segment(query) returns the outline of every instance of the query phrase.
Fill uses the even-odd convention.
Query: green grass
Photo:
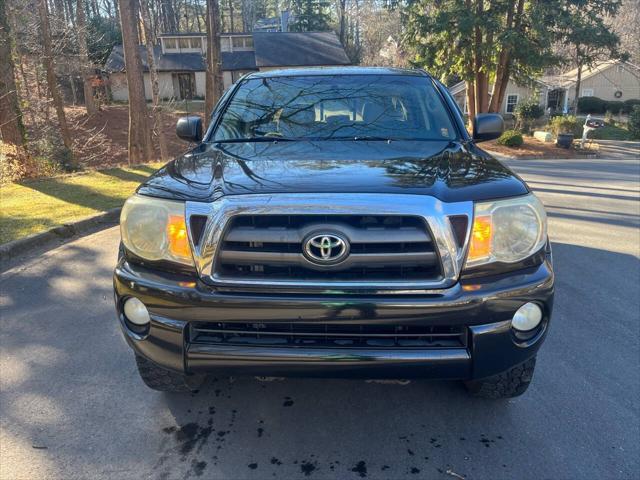
[[[606,124],[605,126],[589,133],[589,138],[603,140],[633,140],[633,136],[627,129],[617,125],[610,124]]]
[[[0,244],[4,243],[57,226],[79,220],[97,213],[121,206],[126,198],[132,194],[137,186],[163,164],[161,162],[127,168],[115,168],[61,176],[45,179],[6,184],[0,187]]]

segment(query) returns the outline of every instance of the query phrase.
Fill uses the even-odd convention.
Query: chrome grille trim
[[[206,215],[208,219],[198,246],[193,244],[193,235],[188,231],[196,267],[201,278],[214,286],[229,287],[287,287],[320,289],[391,290],[418,290],[448,288],[456,282],[462,268],[473,217],[473,202],[446,203],[429,196],[397,194],[260,194],[227,196],[213,203],[186,202],[187,226],[190,230],[190,219],[192,215]],[[414,281],[319,281],[251,279],[221,279],[212,273],[217,253],[227,226],[232,218],[240,215],[392,215],[421,217],[427,224],[439,255],[442,275],[438,279]],[[463,248],[459,248],[448,216],[466,215],[468,219],[466,240]]]

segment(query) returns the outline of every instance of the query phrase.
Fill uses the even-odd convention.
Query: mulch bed
[[[558,147],[553,143],[548,143],[542,142],[532,137],[524,137],[524,144],[516,148],[499,145],[496,140],[482,142],[479,146],[483,149],[503,155],[518,158],[571,158],[592,156],[597,154],[597,143],[593,142],[584,150],[577,148],[574,144],[574,148],[566,149]]]

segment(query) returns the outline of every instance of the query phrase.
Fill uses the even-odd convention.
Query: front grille
[[[430,232],[423,219],[415,216],[383,215],[240,215],[233,218],[229,223],[218,251],[213,274],[219,280],[237,280],[326,281],[427,281],[441,278],[440,262]],[[303,255],[304,241],[312,232],[339,232],[348,239],[350,246],[349,256],[342,263],[331,266],[316,265]]]
[[[467,348],[467,329],[462,326],[432,326],[398,325],[326,324],[295,322],[272,323],[209,322],[191,322],[190,327],[190,343],[199,344],[214,344],[293,347],[337,348]]]

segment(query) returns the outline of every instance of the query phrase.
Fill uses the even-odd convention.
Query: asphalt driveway
[[[409,385],[369,383],[363,381],[302,379],[262,382],[252,378],[217,379],[193,396],[167,395],[148,390],[137,377],[131,351],[126,347],[114,318],[111,279],[118,241],[118,230],[113,228],[81,239],[22,262],[0,276],[0,388],[0,479],[181,478],[371,478],[580,479],[636,478],[640,477],[640,206],[640,160],[628,157],[612,160],[514,161],[510,163],[538,193],[548,208],[557,275],[556,306],[551,333],[541,353],[532,386],[524,396],[510,401],[486,401],[469,398],[458,383],[413,381]]]

